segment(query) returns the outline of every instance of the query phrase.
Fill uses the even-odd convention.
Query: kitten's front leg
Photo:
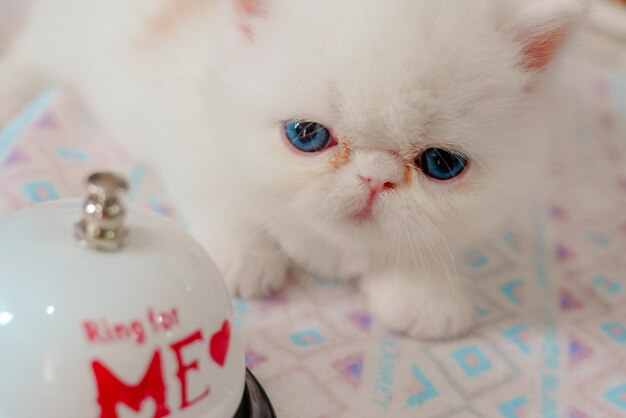
[[[421,275],[415,273],[401,272],[390,272],[385,274],[363,278],[361,282],[361,288],[367,296],[370,310],[374,318],[387,327],[394,331],[402,333],[412,337],[426,339],[443,339],[457,337],[467,333],[471,328],[474,322],[474,309],[467,291],[461,287],[456,278],[449,279],[442,273],[440,277],[434,277],[432,273]]]
[[[242,224],[228,226],[229,222],[225,222],[218,226],[197,225],[192,228],[192,232],[208,252],[216,263],[223,276],[230,294],[234,297],[251,298],[269,295],[280,289],[284,284],[287,277],[289,260],[277,243],[259,230],[252,227],[242,228]]]

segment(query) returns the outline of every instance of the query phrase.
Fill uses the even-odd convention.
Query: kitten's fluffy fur
[[[24,32],[0,65],[0,93],[7,113],[6,97],[14,97],[42,76],[76,88],[102,122],[142,159],[156,164],[192,230],[217,261],[232,292],[247,298],[274,291],[282,286],[289,264],[325,278],[359,279],[375,318],[395,330],[426,338],[455,336],[469,330],[474,312],[461,277],[456,277],[450,255],[493,225],[507,209],[521,201],[537,177],[548,143],[546,98],[553,73],[553,54],[584,9],[583,0],[196,0],[59,0],[34,3]],[[425,146],[451,146],[472,158],[465,176],[448,184],[434,182],[414,167],[405,179],[405,170]],[[312,119],[332,128],[340,145],[317,155],[298,155],[281,136],[282,121],[297,118]],[[369,221],[355,222],[349,215],[366,205],[367,193],[359,175],[398,184],[380,196]],[[329,163],[337,153],[345,153],[341,165]]]

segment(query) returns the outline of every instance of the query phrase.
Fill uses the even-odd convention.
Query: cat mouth
[[[374,207],[376,199],[376,195],[370,195],[364,207],[361,209],[351,214],[350,217],[352,220],[358,223],[362,223],[373,220],[375,215],[374,214]]]
[[[373,217],[373,210],[372,205],[367,205],[366,207],[358,211],[351,214],[350,217],[353,220],[359,223],[362,223],[372,219]]]
[[[362,223],[373,220],[374,216],[374,207],[378,199],[380,194],[379,190],[370,189],[368,194],[367,199],[363,208],[351,214],[350,218],[358,223]]]

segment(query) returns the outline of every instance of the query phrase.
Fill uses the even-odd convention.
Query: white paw
[[[269,295],[279,290],[285,283],[288,272],[288,259],[278,246],[270,241],[259,241],[246,245],[230,246],[212,254],[215,261],[223,275],[229,292],[233,297],[252,298]]]
[[[367,296],[370,310],[374,318],[382,324],[392,330],[418,339],[446,339],[462,336],[470,331],[475,321],[475,315],[472,303],[466,292],[457,284],[454,292],[446,278],[422,280],[417,277],[400,276],[396,273],[369,279],[361,281],[361,287]]]

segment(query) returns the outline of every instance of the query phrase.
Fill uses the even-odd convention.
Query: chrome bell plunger
[[[88,178],[88,196],[83,205],[83,219],[76,225],[77,199],[42,204],[16,213],[0,221],[0,369],[5,378],[0,380],[0,418],[128,418],[132,417],[213,418],[274,418],[275,414],[265,392],[245,367],[243,344],[232,328],[232,307],[220,273],[203,249],[178,225],[154,213],[124,205],[124,195],[129,187],[124,179],[112,173],[98,173]]]
[[[126,209],[123,199],[129,187],[125,179],[112,173],[97,173],[89,176],[87,185],[88,196],[83,208],[84,217],[76,226],[76,234],[80,245],[86,248],[101,251],[116,251],[122,247],[123,241],[128,232],[124,224]]]

